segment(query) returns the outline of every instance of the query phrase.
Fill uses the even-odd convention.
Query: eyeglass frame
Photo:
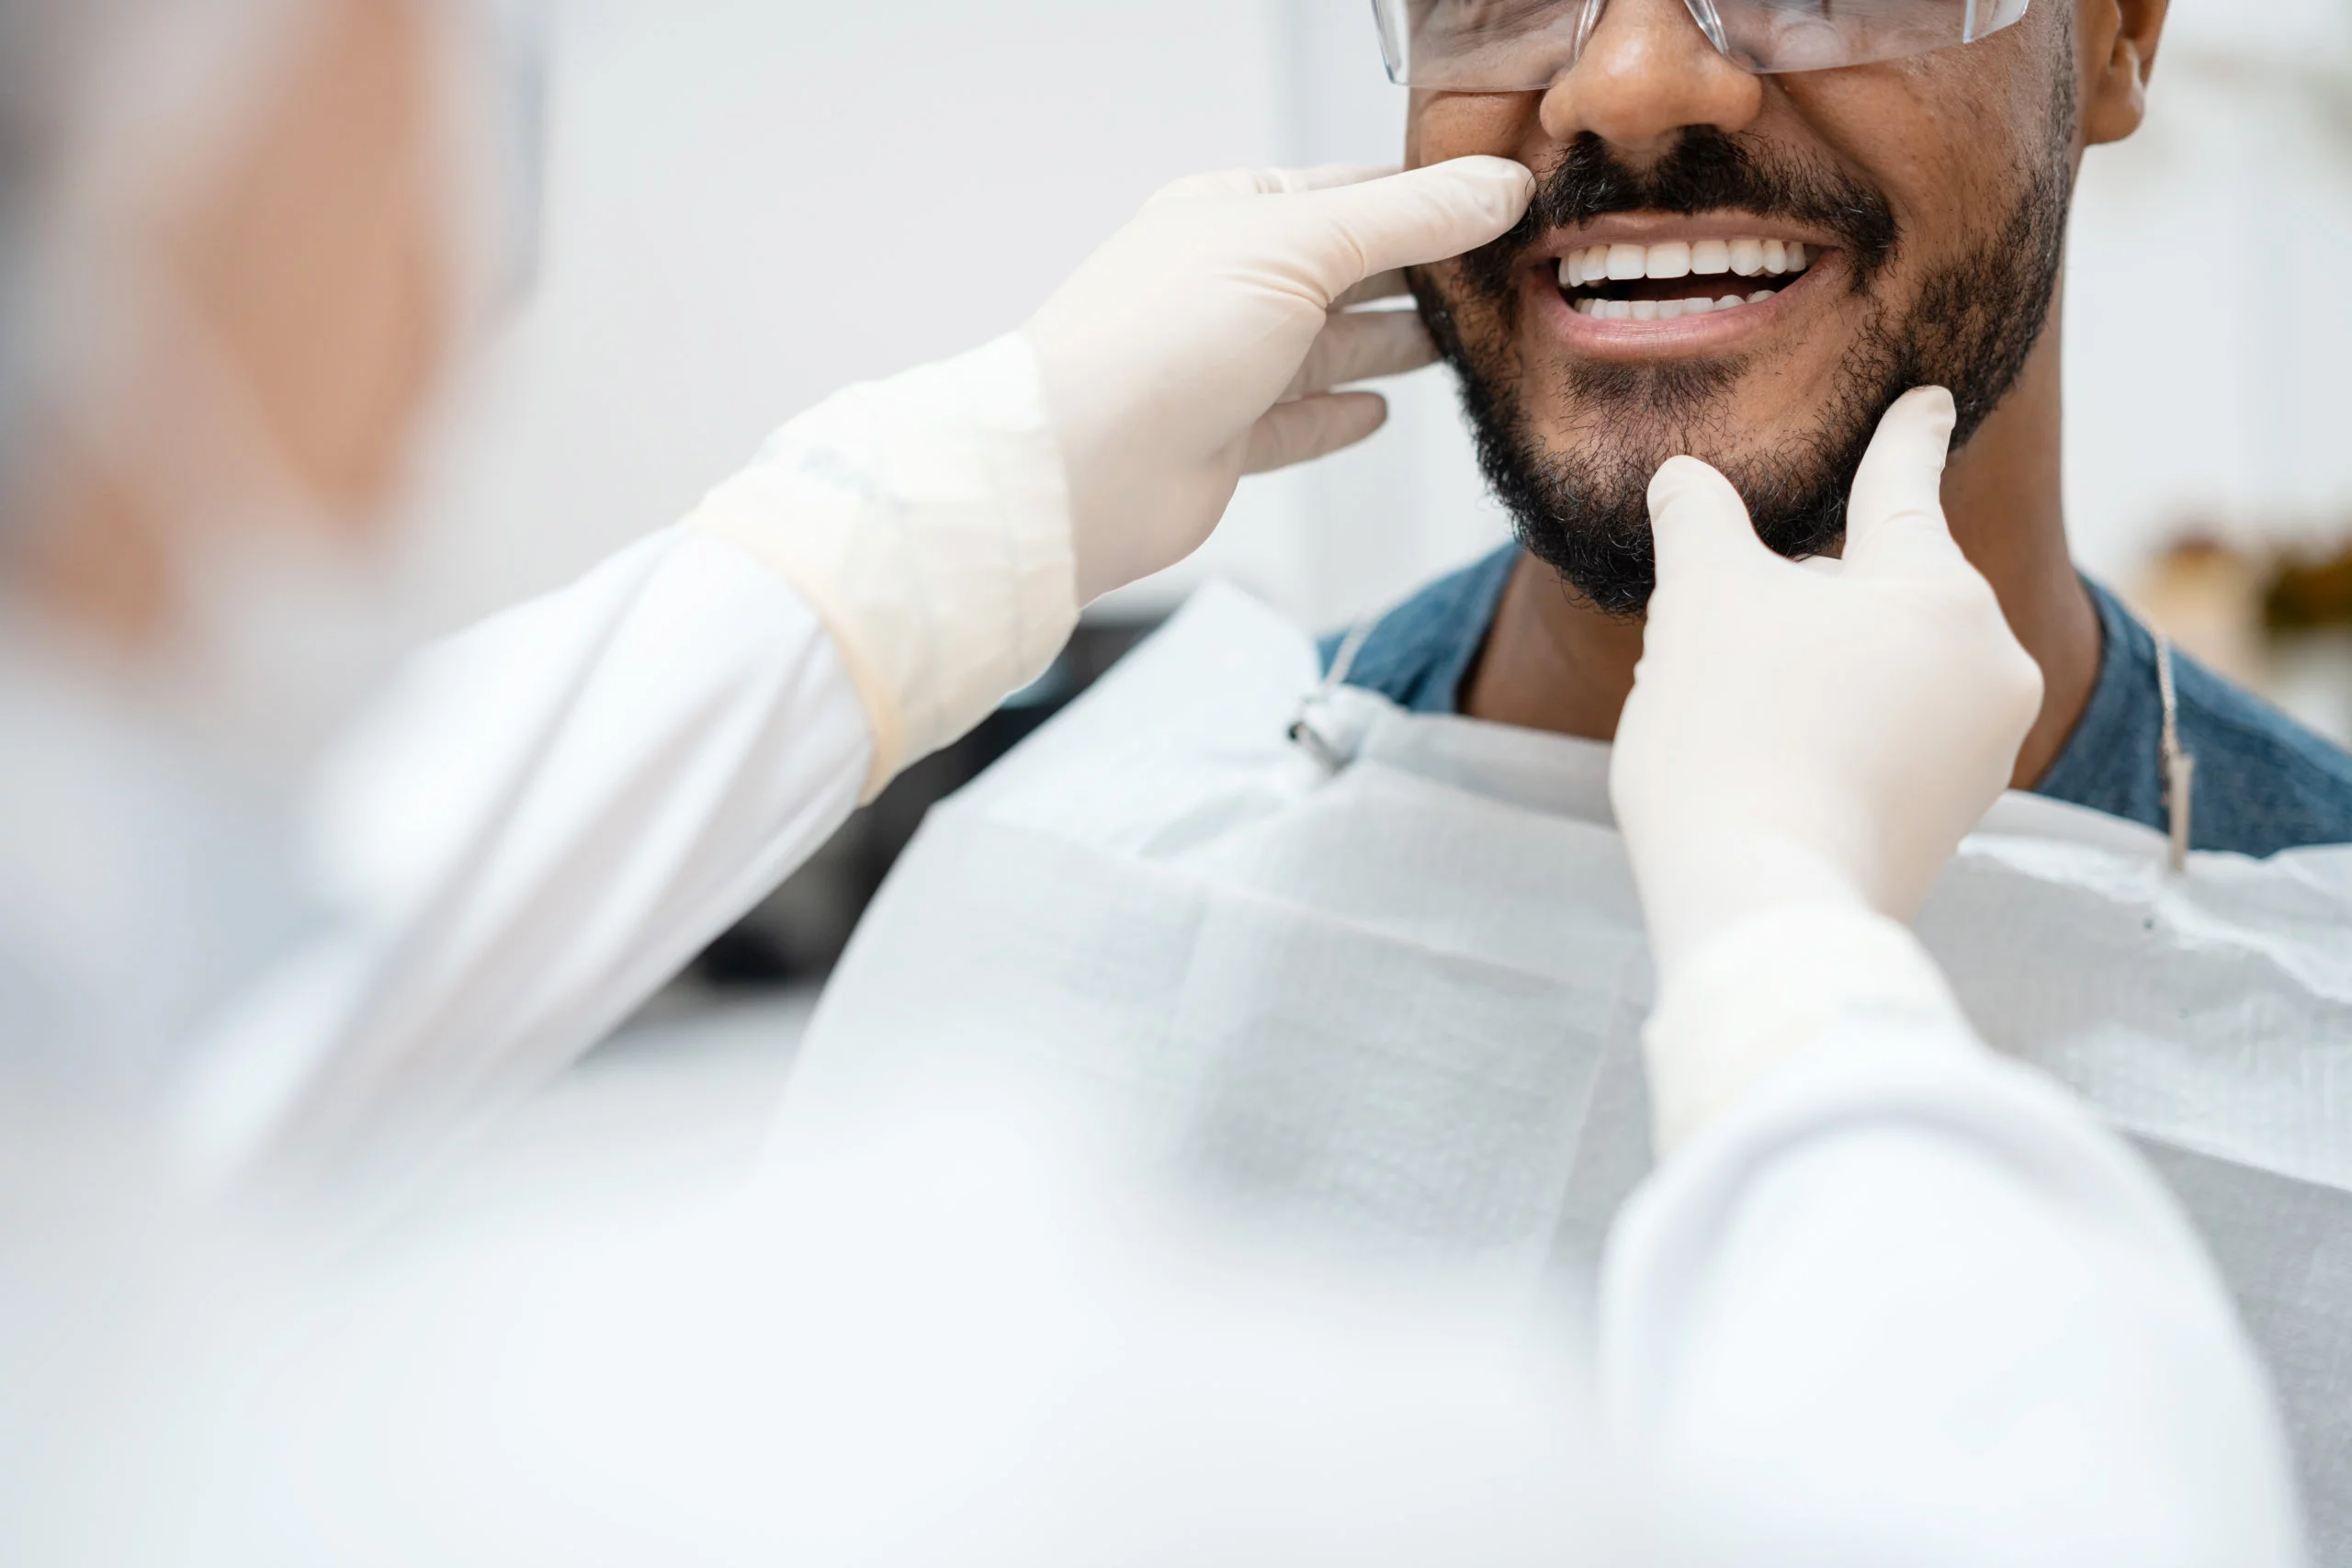
[[[1966,7],[1960,39],[1921,50],[1830,65],[1763,69],[1743,62],[1732,50],[1715,0],[1683,0],[1684,9],[1713,49],[1727,61],[1754,75],[1798,74],[1819,70],[1841,69],[1887,59],[1911,58],[1978,43],[2016,24],[2030,13],[2032,0],[1955,0]],[[1579,62],[1606,13],[1611,0],[1559,0],[1560,9],[1577,6],[1581,12],[1567,64],[1544,83],[1511,87],[1464,87],[1463,91],[1508,92],[1544,91]],[[1371,0],[1386,72],[1393,85],[1409,87],[1409,51],[1391,26],[1397,6],[1411,0]],[[1997,19],[1983,32],[1977,30],[1979,8],[1990,8]],[[2014,2],[2015,13],[2000,18],[2001,10]]]

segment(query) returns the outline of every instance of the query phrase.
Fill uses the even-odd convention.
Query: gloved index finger
[[[1521,220],[1533,194],[1534,178],[1524,166],[1507,159],[1479,156],[1454,160],[1385,177],[1301,194],[1274,209],[1294,209],[1297,216],[1314,226],[1314,237],[1303,257],[1310,263],[1328,304],[1367,278],[1396,269],[1450,259],[1500,237]]]
[[[1849,499],[1845,560],[1856,571],[1884,571],[1962,559],[1951,538],[1942,508],[1941,484],[1957,413],[1951,394],[1941,387],[1916,389],[1896,401],[1883,421],[1858,472]]]
[[[1438,350],[1416,313],[1404,310],[1375,310],[1333,315],[1285,394],[1285,400],[1312,395],[1368,379],[1407,373],[1435,362]]]

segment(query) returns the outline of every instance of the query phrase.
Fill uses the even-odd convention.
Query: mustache
[[[1521,259],[1549,230],[1576,226],[1606,215],[1630,211],[1668,212],[1690,216],[1731,209],[1836,233],[1851,258],[1856,288],[1864,288],[1893,254],[1901,236],[1885,195],[1844,171],[1799,162],[1710,126],[1684,128],[1666,154],[1643,170],[1624,163],[1598,134],[1582,132],[1543,176],[1527,213],[1509,233],[1463,258],[1464,277],[1476,288],[1494,299],[1508,296]]]

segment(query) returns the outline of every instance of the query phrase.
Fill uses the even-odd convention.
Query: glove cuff
[[[1667,1159],[1781,1068],[1806,1054],[1843,1021],[1872,1017],[1907,1026],[1885,1032],[1888,1039],[1913,1042],[1966,1038],[1962,1013],[1938,965],[1905,927],[1857,904],[1808,903],[1787,906],[1747,919],[1704,942],[1675,970],[1645,1031],[1657,1155]]]
[[[905,767],[962,737],[1012,693],[1042,675],[1066,643],[1079,618],[1071,513],[1066,473],[1032,349],[1015,333],[958,358],[844,390],[782,428],[748,468],[712,492],[686,525],[733,542],[777,569],[811,605],[831,634],[868,717],[875,758],[861,799],[871,800]]]

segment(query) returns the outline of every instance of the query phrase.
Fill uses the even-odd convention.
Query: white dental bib
[[[866,919],[812,1026],[783,1126],[933,1066],[1012,1065],[1103,1096],[1142,1148],[1238,1194],[1383,1244],[1541,1280],[1589,1275],[1611,1218],[1650,1166],[1639,1035],[1653,986],[1637,899],[1608,807],[1606,746],[1449,716],[1414,716],[1363,690],[1318,691],[1316,650],[1300,630],[1233,590],[1212,587],[1083,700],[931,818]],[[2276,857],[2199,856],[2176,878],[2160,835],[2060,803],[2016,795],[2002,801],[1940,883],[1919,928],[1987,1040],[2070,1085],[2142,1145],[2203,1227],[2273,1368],[2301,1454],[2321,1562],[2352,1553],[2352,847]],[[1289,738],[1305,703],[1332,765]]]

